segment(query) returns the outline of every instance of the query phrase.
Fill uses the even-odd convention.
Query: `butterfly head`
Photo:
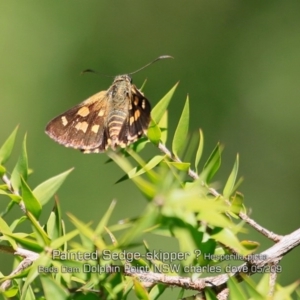
[[[114,82],[112,83],[122,82],[126,82],[132,84],[132,79],[129,75],[125,74],[126,75],[119,75],[114,78]]]

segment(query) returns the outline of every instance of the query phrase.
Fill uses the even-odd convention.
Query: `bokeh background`
[[[146,207],[146,202],[131,182],[113,184],[124,174],[115,164],[104,164],[107,159],[106,155],[84,155],[72,149],[64,148],[45,136],[44,129],[49,120],[95,93],[108,88],[113,79],[89,74],[80,77],[81,70],[92,68],[102,73],[116,75],[131,72],[162,54],[172,55],[176,59],[162,61],[134,75],[133,81],[138,87],[148,78],[144,92],[153,105],[180,79],[179,86],[169,108],[170,118],[170,132],[173,133],[185,101],[186,95],[190,96],[191,118],[190,131],[195,131],[200,127],[204,130],[205,144],[204,158],[208,156],[218,141],[225,145],[221,170],[216,180],[223,185],[231,170],[236,154],[240,153],[240,174],[246,179],[239,190],[244,193],[247,207],[252,208],[252,217],[263,226],[279,234],[287,234],[299,227],[300,205],[299,193],[300,179],[299,169],[300,163],[300,33],[300,1],[294,1],[147,1],[78,1],[10,1],[0,0],[0,123],[0,143],[4,141],[18,123],[20,127],[16,149],[8,166],[11,170],[20,150],[23,135],[28,132],[28,151],[30,167],[34,170],[29,183],[33,187],[48,178],[71,168],[75,169],[58,193],[64,215],[69,211],[85,222],[99,220],[113,199],[117,199],[118,203],[112,221],[137,215]],[[299,278],[298,262],[300,251],[296,248],[282,260],[283,272],[279,277],[280,282],[285,285]],[[249,234],[240,237],[261,241],[261,252],[272,244],[251,230]],[[0,254],[1,271],[5,274],[12,268],[9,255]],[[175,240],[167,245],[161,244],[162,249],[171,251],[178,246]],[[159,153],[150,144],[146,152]],[[1,197],[0,208],[5,206],[8,199]],[[150,241],[158,246],[163,240],[156,238]],[[20,215],[20,210],[16,207],[11,218]],[[46,217],[51,207],[51,203],[41,219]],[[73,227],[67,222],[68,230]]]

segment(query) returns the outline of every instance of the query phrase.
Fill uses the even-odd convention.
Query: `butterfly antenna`
[[[131,75],[136,73],[151,65],[156,62],[160,60],[165,59],[172,58],[173,60],[173,57],[168,55],[164,55],[160,56],[154,60],[144,66],[137,70],[133,72],[127,74],[130,75]]]
[[[83,70],[80,74],[80,75],[84,75],[86,73],[93,73],[101,76],[110,77],[110,78],[113,77],[115,77],[110,75],[100,73],[94,70],[90,69],[85,69],[87,70]]]

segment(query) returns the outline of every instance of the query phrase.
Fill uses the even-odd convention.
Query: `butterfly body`
[[[103,152],[110,146],[114,151],[118,146],[123,148],[134,142],[139,138],[146,133],[150,120],[150,115],[151,107],[149,102],[133,83],[129,75],[118,75],[114,80],[112,84],[107,91],[102,91],[96,94],[50,121],[46,128],[46,133],[57,142],[67,147],[78,149],[85,153],[92,153]]]

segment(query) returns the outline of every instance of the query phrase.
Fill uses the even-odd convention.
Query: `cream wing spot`
[[[97,125],[93,125],[91,129],[92,132],[97,133],[98,133],[99,127],[101,126]]]
[[[78,130],[81,130],[85,133],[88,127],[88,123],[86,122],[78,122],[80,123],[76,124],[75,128]]]
[[[134,123],[135,120],[133,116],[132,117],[131,116],[129,120],[130,126]]]
[[[99,117],[103,116],[105,111],[103,110],[105,109],[100,109],[99,114],[98,112],[98,116],[101,116]]]
[[[135,121],[136,120],[140,117],[140,111],[138,110],[136,110],[134,114]]]
[[[68,123],[67,118],[64,116],[61,117],[61,118],[63,126],[66,126]]]
[[[144,110],[146,108],[146,104],[144,98],[142,101],[142,105],[141,105]]]
[[[88,107],[84,106],[82,107],[78,110],[77,115],[80,115],[82,117],[86,117],[90,112]]]

